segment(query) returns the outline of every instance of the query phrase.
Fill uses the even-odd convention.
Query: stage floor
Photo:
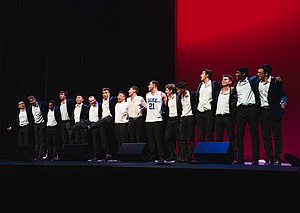
[[[169,176],[178,175],[185,176],[201,174],[204,175],[220,174],[225,175],[252,175],[285,176],[300,176],[300,167],[294,167],[287,163],[284,163],[280,166],[269,165],[267,166],[263,165],[264,161],[260,161],[258,165],[253,165],[249,162],[247,162],[243,165],[201,163],[166,163],[144,162],[125,162],[115,161],[105,162],[69,161],[48,161],[44,160],[40,161],[25,162],[21,161],[14,161],[2,160],[0,163],[0,173],[1,177],[27,176],[34,175],[48,176],[64,175],[68,176],[72,175],[83,176],[108,176],[116,174],[127,176],[133,175],[137,176],[160,175]]]
[[[35,161],[31,162],[13,161],[2,160],[0,163],[0,178],[3,185],[20,191],[40,191],[42,186],[49,193],[67,193],[71,196],[75,195],[82,191],[88,194],[92,191],[109,194],[116,197],[115,193],[133,193],[139,197],[146,193],[153,191],[160,193],[172,192],[172,196],[181,193],[187,193],[188,191],[212,193],[217,190],[218,191],[235,194],[235,190],[239,190],[256,193],[261,190],[274,190],[280,188],[286,190],[292,190],[299,185],[300,175],[300,168],[285,163],[280,166],[251,165],[248,161],[243,165],[221,164],[195,164],[189,163],[157,164],[154,162],[94,162],[72,161]]]

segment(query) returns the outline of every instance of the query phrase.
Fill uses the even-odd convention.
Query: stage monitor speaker
[[[35,150],[33,145],[26,145],[24,146],[17,146],[13,155],[12,160],[22,161],[26,162],[30,162],[34,160],[34,159],[37,155],[37,152]]]
[[[65,161],[84,161],[88,159],[88,144],[66,144],[63,149],[60,158],[60,160]]]
[[[194,156],[199,163],[206,163],[225,164],[230,164],[233,162],[234,158],[234,153],[232,145],[230,142],[198,142],[197,146],[194,152]]]
[[[116,153],[117,160],[125,162],[144,162],[148,161],[150,156],[150,152],[146,143],[142,142],[134,142],[130,143],[122,143],[118,150],[117,151],[117,155]]]
[[[284,156],[288,163],[292,165],[290,166],[296,167],[300,167],[300,158],[299,158],[292,154],[288,153],[287,152]]]

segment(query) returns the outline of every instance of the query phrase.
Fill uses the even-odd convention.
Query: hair
[[[184,82],[179,82],[177,83],[176,83],[175,87],[181,89],[186,89],[186,83]]]
[[[156,80],[152,80],[151,83],[155,85],[157,87],[159,87],[159,82]]]
[[[245,74],[245,77],[248,77],[248,67],[240,67],[236,70],[238,71]]]
[[[81,96],[84,100],[85,98],[85,97],[83,93],[78,93],[77,92],[76,97],[79,96]]]
[[[131,88],[136,91],[137,95],[139,92],[139,88],[136,86],[132,86],[129,88]]]
[[[222,77],[222,78],[227,77],[232,81],[233,81],[233,77],[232,76],[228,74],[224,74]]]
[[[212,78],[213,73],[212,70],[204,68],[203,70],[202,68],[202,72],[205,71],[205,72],[208,76],[209,79],[213,79]]]
[[[19,100],[17,104],[19,107],[20,103],[26,104],[25,103],[23,100],[20,100],[20,102]]]
[[[122,91],[118,91],[118,94],[123,94],[124,96],[125,97],[126,97],[126,93],[125,92],[121,90]]]
[[[108,90],[110,93],[110,88],[106,87],[104,87],[103,89],[102,87],[102,92]]]
[[[68,96],[68,91],[66,90],[60,90],[59,94],[63,94],[62,93],[66,95],[64,96]]]
[[[258,66],[258,69],[263,69],[265,73],[267,72],[270,76],[272,72],[272,68],[271,65],[267,64],[262,64]]]
[[[165,84],[165,88],[167,88],[171,91],[173,92],[171,93],[176,93],[176,91],[175,84],[171,83],[170,83],[166,85]]]
[[[54,104],[54,107],[56,105],[56,101],[54,100],[49,100],[49,104],[50,103]]]
[[[34,99],[36,98],[32,95],[29,95],[28,98],[29,102],[31,100],[29,99]]]

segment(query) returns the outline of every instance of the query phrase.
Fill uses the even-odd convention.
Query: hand
[[[282,109],[286,109],[286,103],[285,102],[281,102],[280,104]]]
[[[282,80],[280,76],[275,77],[276,80],[281,82]]]
[[[8,126],[7,131],[11,131],[12,129],[12,127],[9,127]]]

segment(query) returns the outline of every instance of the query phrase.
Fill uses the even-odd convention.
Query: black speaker
[[[296,157],[296,156],[289,153],[286,153],[284,156],[288,163],[292,165],[290,166],[296,167],[300,167],[300,158]]]
[[[34,160],[34,159],[37,155],[37,152],[35,150],[33,145],[26,145],[24,146],[19,146],[15,147],[14,154],[13,152],[12,160],[22,161],[26,162],[30,162]]]
[[[60,158],[60,160],[65,161],[84,161],[88,159],[88,144],[66,144],[63,149]]]
[[[122,143],[120,147],[118,149],[116,154],[117,160],[125,162],[144,162],[148,161],[150,156],[150,152],[146,143],[139,143],[133,142],[131,143]]]
[[[197,162],[202,163],[209,163],[226,164],[230,164],[233,162],[234,158],[234,153],[232,145],[230,142],[198,142],[197,146],[194,152],[194,158],[195,156]]]

